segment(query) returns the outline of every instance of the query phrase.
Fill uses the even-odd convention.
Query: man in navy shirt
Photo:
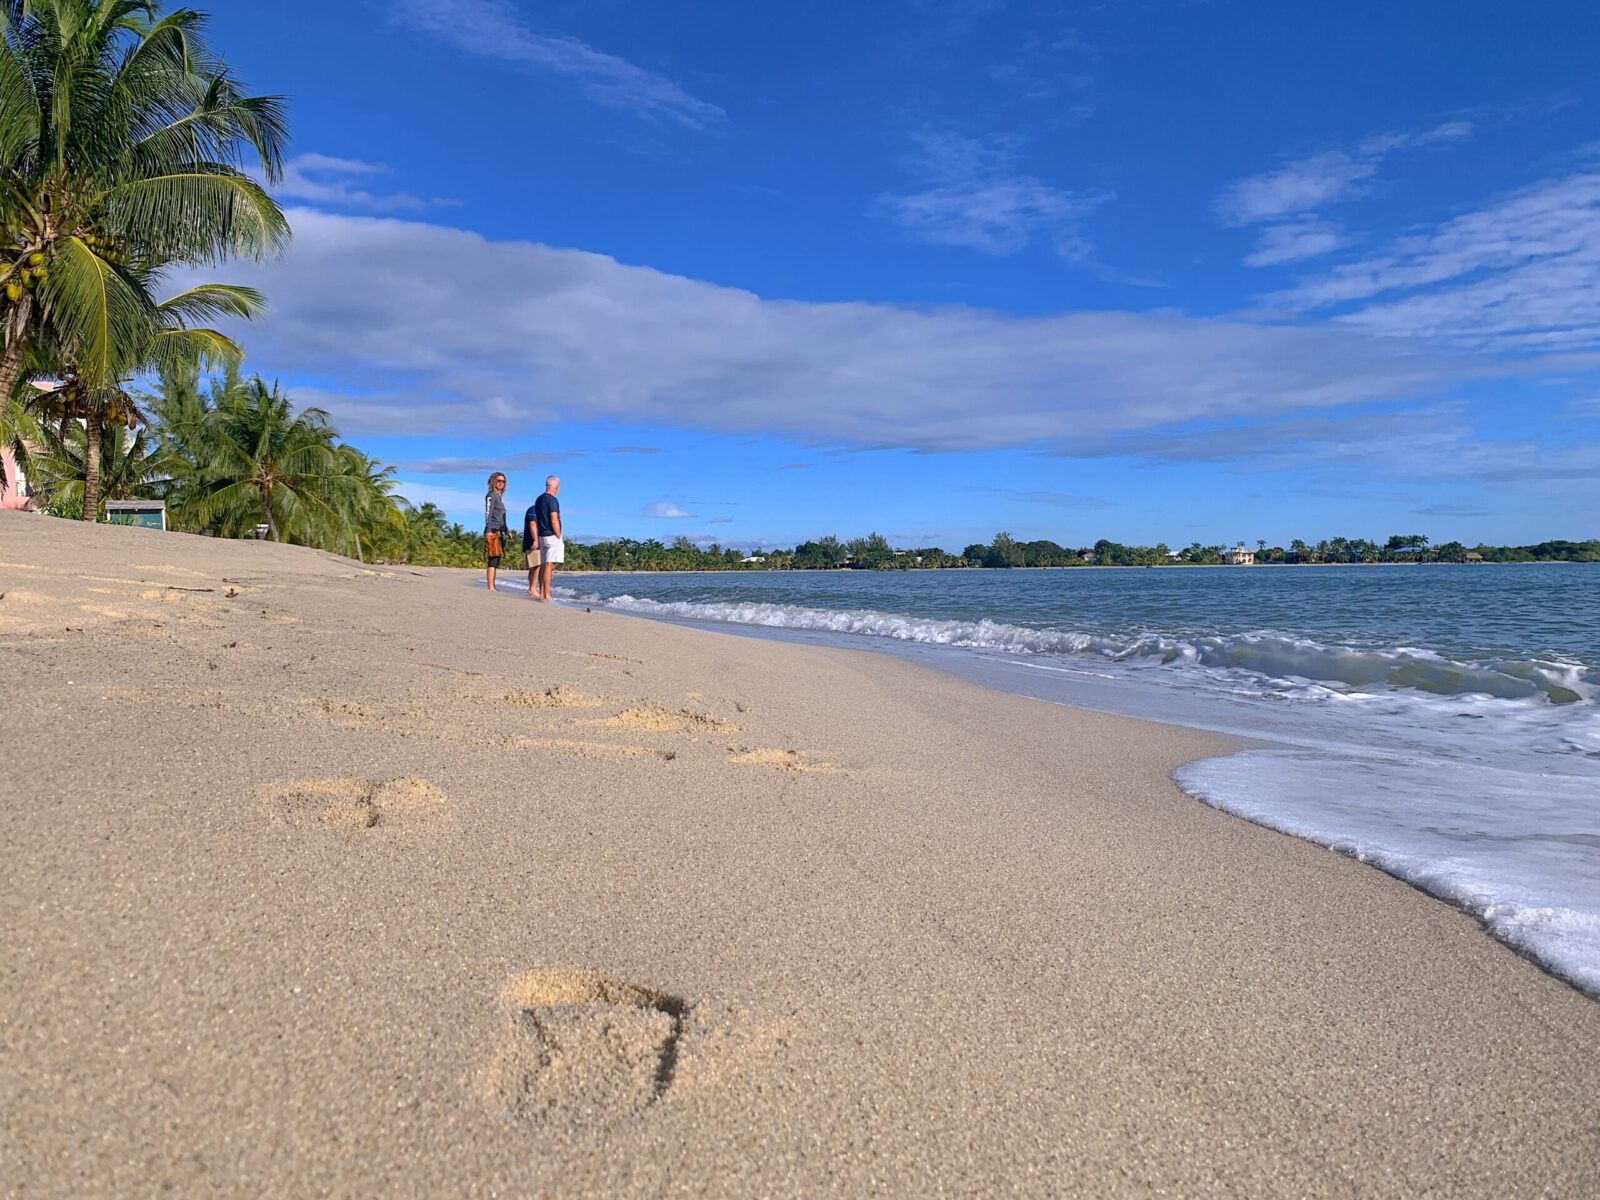
[[[535,599],[545,602],[551,601],[551,583],[555,565],[564,563],[564,544],[558,497],[560,485],[559,476],[547,476],[545,493],[539,497],[530,511],[532,532],[538,539],[539,561],[537,587],[533,593]]]
[[[538,585],[538,576],[540,561],[536,528],[536,505],[530,505],[525,511],[523,523],[522,545],[528,569],[528,595],[536,600],[539,596]]]

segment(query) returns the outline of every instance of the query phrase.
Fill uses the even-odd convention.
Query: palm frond
[[[243,286],[212,283],[197,285],[159,303],[156,309],[166,318],[174,318],[184,321],[209,320],[221,317],[252,319],[263,311],[266,305],[265,297],[258,290]]]
[[[148,256],[192,263],[210,263],[234,256],[263,259],[281,251],[288,244],[290,229],[283,213],[262,186],[234,168],[220,164],[196,165],[188,170],[134,179],[111,186],[96,198],[106,213],[107,226],[135,241]]]
[[[62,357],[76,366],[79,375],[97,386],[106,386],[137,365],[155,330],[155,312],[147,296],[80,239],[74,237],[57,242],[52,272],[40,289],[41,305],[53,329]]]
[[[191,363],[207,369],[242,362],[245,352],[235,341],[216,330],[200,327],[166,328],[155,335],[147,365],[155,370],[171,370]]]

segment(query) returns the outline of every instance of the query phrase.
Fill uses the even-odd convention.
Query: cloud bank
[[[398,433],[477,432],[562,418],[603,419],[730,432],[776,434],[811,445],[949,450],[1031,445],[1063,447],[1121,432],[1195,421],[1224,421],[1428,394],[1464,376],[1468,365],[1415,345],[1345,329],[1189,317],[1175,312],[1089,312],[1019,317],[971,308],[785,301],[619,262],[603,255],[524,242],[491,242],[480,235],[432,223],[292,210],[295,241],[287,259],[271,268],[236,264],[231,276],[264,288],[274,305],[265,319],[241,331],[255,364],[295,385],[299,398],[328,407],[348,428]]]

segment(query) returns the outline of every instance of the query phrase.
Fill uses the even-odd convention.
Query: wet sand
[[[0,829],[7,866],[0,884],[0,1180],[7,1195],[483,1195],[1596,1196],[1600,1181],[1600,1007],[1488,938],[1470,918],[1356,862],[1205,808],[1169,782],[1174,766],[1230,749],[1223,738],[999,695],[885,656],[736,638],[486,593],[471,572],[368,566],[301,549],[73,523],[0,512]]]

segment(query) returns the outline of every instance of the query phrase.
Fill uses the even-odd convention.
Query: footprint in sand
[[[596,652],[581,652],[562,650],[559,654],[566,657],[583,657],[627,663],[637,665],[643,665],[643,660],[616,654]]]
[[[647,1111],[672,1096],[690,1096],[722,1089],[753,1073],[785,1072],[785,1055],[802,1030],[798,1010],[759,1013],[734,1002],[685,999],[585,969],[555,968],[525,971],[508,980],[499,993],[506,1026],[500,1045],[478,1078],[490,1109],[528,1124],[559,1123],[567,1116],[589,1127]]]
[[[793,749],[759,748],[741,748],[730,746],[731,755],[728,761],[737,765],[754,766],[794,773],[830,773],[838,769],[830,764],[812,762],[801,751]]]
[[[541,692],[517,690],[504,695],[504,702],[512,706],[563,709],[599,707],[603,702],[599,698],[588,696],[564,684],[557,684]]]
[[[346,777],[305,779],[269,785],[260,790],[262,806],[291,824],[354,830],[370,829],[382,823],[403,823],[416,816],[426,817],[440,809],[446,799],[439,789],[424,779],[407,777],[384,781]]]
[[[556,968],[525,971],[510,978],[499,995],[507,1016],[508,1033],[481,1076],[484,1095],[491,1108],[513,1118],[532,1121],[559,1120],[565,1113],[589,1122],[640,1113],[663,1098],[675,1081],[681,1039],[691,1006],[681,998],[585,969]]]
[[[677,759],[677,752],[652,746],[588,741],[568,738],[523,736],[512,739],[510,744],[515,748],[552,751],[589,760],[614,758],[649,759],[669,762]]]
[[[603,723],[609,726],[644,732],[682,734],[699,732],[720,734],[737,732],[737,727],[726,723],[711,714],[686,708],[675,710],[652,704],[642,704],[628,708]]]

